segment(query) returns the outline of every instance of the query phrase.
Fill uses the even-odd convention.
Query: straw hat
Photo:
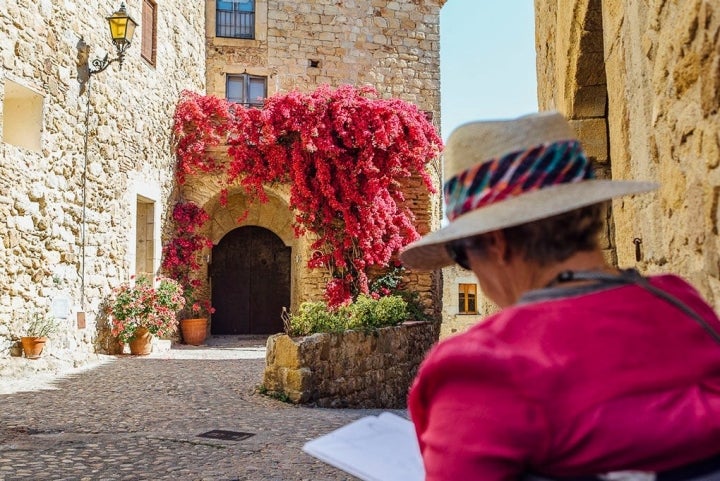
[[[657,184],[647,182],[600,180],[594,179],[592,169],[572,128],[564,117],[556,112],[543,112],[510,120],[474,122],[460,126],[449,137],[444,153],[444,195],[449,225],[407,246],[400,254],[402,262],[409,267],[431,270],[454,264],[445,247],[449,242],[549,217],[620,196],[650,191],[657,188]]]

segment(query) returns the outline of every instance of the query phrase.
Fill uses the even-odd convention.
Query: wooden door
[[[216,310],[212,317],[211,334],[272,334],[284,331],[281,315],[283,307],[290,308],[290,247],[286,247],[280,238],[268,229],[255,226],[246,226],[235,229],[224,236],[212,251],[211,277],[212,293],[212,303]]]

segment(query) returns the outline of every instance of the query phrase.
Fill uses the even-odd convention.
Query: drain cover
[[[240,441],[249,438],[255,435],[252,433],[238,432],[234,431],[220,430],[213,430],[198,435],[198,437],[203,437],[207,438],[224,440],[235,441]]]

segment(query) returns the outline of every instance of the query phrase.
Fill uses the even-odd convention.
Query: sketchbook
[[[423,464],[413,424],[407,420],[388,411],[377,416],[367,416],[304,444],[303,451],[364,481],[423,481],[425,476]]]

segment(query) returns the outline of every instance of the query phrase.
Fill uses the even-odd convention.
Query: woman
[[[509,121],[479,122],[463,125],[450,136],[445,152],[445,197],[450,225],[410,245],[400,256],[405,264],[415,268],[434,269],[456,263],[474,272],[485,295],[502,309],[464,333],[441,342],[427,355],[410,392],[409,407],[422,451],[427,480],[513,480],[530,475],[563,479],[720,479],[720,334],[720,320],[692,287],[677,276],[663,275],[646,279],[633,271],[621,272],[606,263],[597,239],[603,224],[604,202],[615,197],[653,190],[654,184],[593,179],[592,169],[567,121],[558,113],[541,113]],[[641,478],[627,478],[630,471],[641,472]]]

